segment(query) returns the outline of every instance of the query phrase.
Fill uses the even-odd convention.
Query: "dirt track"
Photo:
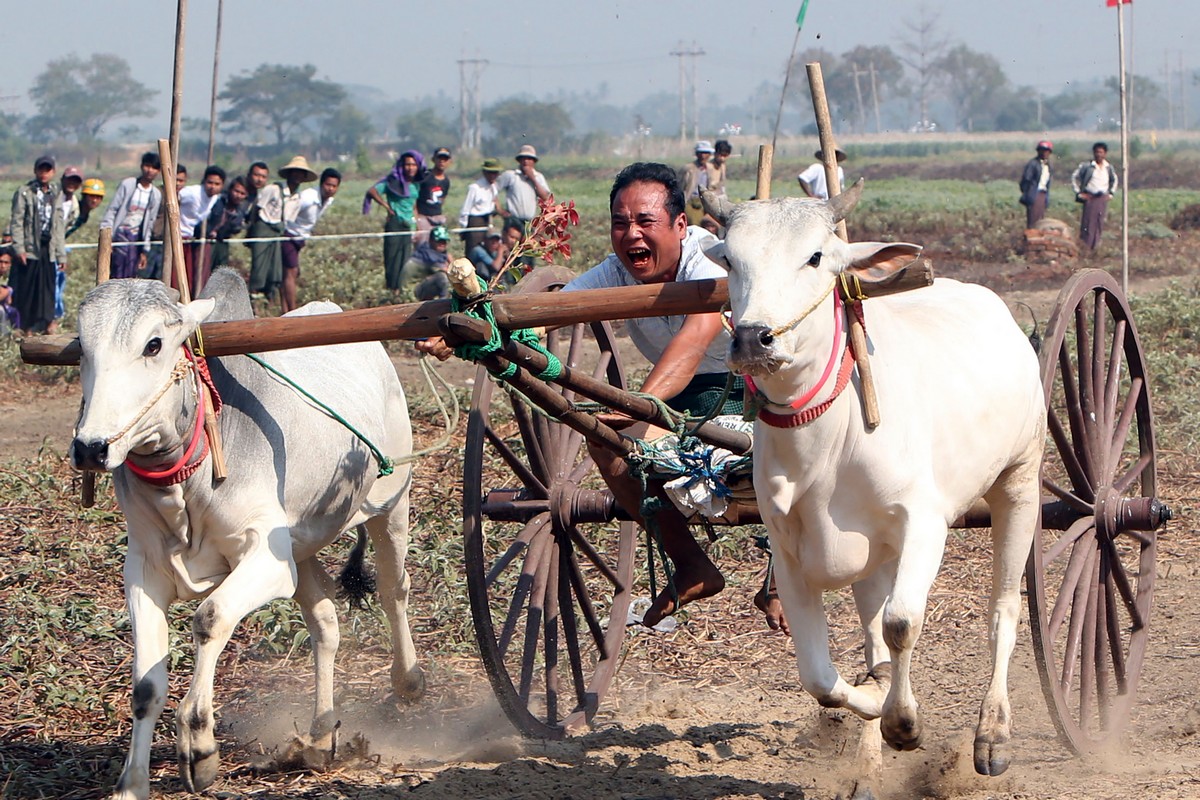
[[[387,663],[366,658],[342,664],[342,761],[327,774],[252,771],[253,754],[284,743],[295,727],[304,727],[311,668],[302,654],[289,663],[251,663],[235,671],[237,684],[222,687],[222,738],[244,743],[227,751],[232,770],[212,788],[216,797],[387,798],[405,796],[436,798],[833,798],[844,776],[859,724],[852,716],[820,711],[797,685],[790,639],[764,629],[749,601],[758,576],[748,570],[731,572],[726,592],[695,607],[685,623],[669,635],[641,632],[630,636],[622,667],[591,733],[566,741],[546,743],[519,740],[499,711],[477,666],[468,660],[426,665],[436,686],[423,704],[398,711],[380,701]],[[979,531],[955,535],[930,602],[929,623],[917,651],[915,689],[926,717],[926,744],[915,753],[885,753],[886,797],[991,798],[1164,798],[1171,800],[1200,797],[1200,704],[1193,693],[1200,673],[1200,549],[1192,520],[1174,521],[1162,535],[1152,637],[1137,705],[1127,736],[1113,751],[1081,759],[1068,753],[1056,738],[1039,686],[1026,623],[1022,624],[1011,676],[1016,752],[1012,768],[1000,778],[979,778],[971,768],[971,737],[988,670],[986,634],[987,547]],[[1,406],[0,458],[9,459],[41,444],[62,453],[78,408],[77,388],[45,391],[17,407]],[[852,607],[845,596],[831,597],[834,653],[845,676],[860,670]],[[169,750],[155,750],[154,787],[168,797],[182,797]],[[1030,303],[1042,318],[1056,291],[1037,286],[1004,296]],[[1161,494],[1172,505],[1195,504],[1163,478]],[[412,360],[402,356],[397,362],[406,380],[413,378]]]

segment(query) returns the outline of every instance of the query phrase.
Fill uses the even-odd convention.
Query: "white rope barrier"
[[[413,236],[419,233],[428,233],[428,231],[409,230],[411,231],[372,232],[312,235],[302,238],[302,241],[337,239],[357,239],[380,238],[395,236]],[[227,243],[255,243],[279,241],[289,241],[302,237],[280,236],[278,237],[249,237],[223,240]],[[67,251],[93,249],[98,247],[98,243],[83,243],[81,244],[68,244],[64,247]],[[447,229],[449,233],[488,231],[489,227],[467,227]],[[114,241],[112,247],[119,247],[144,246],[144,241],[119,242]],[[188,239],[185,243],[201,241],[196,239]],[[156,241],[151,244],[161,245],[162,241]],[[210,244],[218,240],[208,239]]]

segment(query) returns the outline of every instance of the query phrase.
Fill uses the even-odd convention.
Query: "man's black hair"
[[[729,141],[722,139],[715,141],[714,147],[715,153],[729,155],[732,153],[732,147]]]
[[[142,155],[140,163],[141,166],[151,166],[156,169],[161,170],[161,164],[160,155],[149,150]]]
[[[342,175],[339,170],[331,167],[324,169],[320,175],[318,183],[322,184],[329,178],[333,178],[339,181],[339,184],[342,180]]]
[[[228,197],[234,187],[240,185],[247,194],[250,194],[250,187],[245,177],[241,175],[238,175],[229,180],[225,185],[222,192]]]
[[[176,167],[176,175],[188,175],[188,170],[185,164],[178,164]]]
[[[1092,148],[1093,152],[1096,148],[1103,148],[1107,154],[1109,149],[1107,143],[1100,141],[1102,142],[1097,142],[1093,144]]]
[[[223,183],[227,180],[227,175],[224,169],[217,165],[209,165],[205,170],[202,181],[213,175],[219,176]]]
[[[256,161],[251,164],[248,170],[248,174],[253,171],[257,168],[260,168],[268,172],[269,175],[270,170],[268,166],[265,162],[261,161]]]
[[[664,164],[653,162],[637,162],[624,167],[614,181],[610,196],[610,210],[615,200],[617,194],[626,187],[636,182],[658,183],[667,190],[666,208],[672,220],[684,213],[685,198],[677,174],[674,169]]]
[[[516,229],[523,237],[525,233],[525,228],[524,223],[509,219],[505,221],[503,228],[504,232],[510,229]]]

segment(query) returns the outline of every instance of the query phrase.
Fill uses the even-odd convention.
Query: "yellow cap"
[[[83,183],[81,193],[84,194],[97,195],[103,197],[105,194],[105,186],[103,181],[98,178],[88,178]]]

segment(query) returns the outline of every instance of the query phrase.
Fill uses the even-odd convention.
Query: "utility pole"
[[[856,63],[851,62],[850,66],[853,76],[857,99],[858,117],[858,129],[860,133],[865,133],[866,121],[863,100],[863,95],[859,79],[860,74],[867,74],[866,70],[860,71]]]
[[[223,0],[218,0],[213,62],[212,86],[210,98],[210,121],[206,164],[213,164],[217,114],[216,110],[218,90],[219,60],[221,41],[223,10]],[[207,217],[202,222],[206,227]]]
[[[1183,53],[1180,49],[1178,63],[1179,85],[1179,95],[1181,104],[1180,127],[1185,130],[1189,128],[1189,123],[1187,103],[1187,94],[1185,86],[1185,77],[1183,59]]]
[[[1168,130],[1174,130],[1174,120],[1172,98],[1172,76],[1169,55],[1169,51],[1164,51],[1164,69],[1166,93],[1166,100],[1168,116]]]
[[[687,97],[689,93],[687,85],[690,81],[690,92],[692,100],[691,117],[691,126],[693,130],[693,138],[699,139],[698,102],[698,84],[696,78],[696,57],[706,55],[705,51],[701,49],[693,42],[690,49],[686,49],[681,41],[676,50],[670,52],[670,55],[679,59],[680,134],[680,142],[685,144],[687,140],[688,120]],[[685,57],[691,60],[685,70]]]
[[[464,58],[457,61],[460,71],[460,147],[465,150],[478,150],[481,145],[481,116],[480,85],[482,73],[489,63],[486,59],[473,58],[469,59]]]
[[[876,128],[876,133],[882,133],[879,98],[877,89],[876,70],[873,60],[869,66],[871,78],[871,89],[872,93]]]

